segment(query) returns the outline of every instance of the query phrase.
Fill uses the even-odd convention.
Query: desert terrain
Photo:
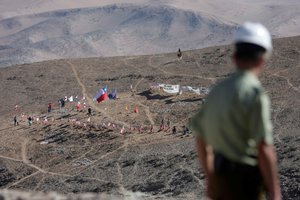
[[[0,9],[0,67],[12,66],[19,64],[38,62],[46,60],[77,58],[119,56],[146,55],[173,52],[180,48],[184,50],[197,49],[219,45],[231,44],[232,35],[238,26],[246,21],[260,22],[266,26],[274,38],[288,37],[300,35],[300,0],[270,0],[266,1],[250,0],[227,0],[225,4],[223,0],[200,1],[196,0],[126,0],[74,0],[70,1],[54,0],[1,0]]]
[[[205,98],[205,94],[196,94],[192,92],[185,92],[180,95],[172,95],[156,89],[149,89],[153,83],[178,84],[186,86],[212,88],[215,84],[231,75],[235,71],[231,61],[232,48],[228,46],[221,46],[183,52],[183,59],[178,59],[175,53],[140,56],[55,60],[22,65],[0,69],[1,99],[0,114],[0,199],[17,199],[10,194],[17,190],[32,192],[55,192],[66,195],[84,193],[104,194],[117,199],[200,199],[204,197],[205,181],[204,175],[198,163],[192,134],[183,135],[182,128],[201,106]],[[299,147],[300,131],[300,37],[278,39],[274,40],[274,52],[271,59],[266,65],[266,69],[260,78],[272,102],[272,119],[274,126],[274,139],[277,152],[281,185],[284,199],[300,199],[300,152]],[[114,87],[118,92],[118,99],[108,100],[97,104],[91,100],[96,92],[106,84],[111,91]],[[65,108],[59,108],[58,99],[73,95],[92,108],[92,116],[87,116],[87,107],[77,111],[75,103],[67,102]],[[177,126],[177,134],[172,134],[170,130],[158,131],[162,119],[170,120],[172,126]],[[42,119],[29,126],[27,122],[27,116]],[[19,116],[19,126],[13,126],[13,115]],[[53,112],[47,113],[48,102],[53,104]],[[124,126],[125,133],[119,133]],[[149,132],[153,125],[153,133]],[[48,122],[42,122],[47,117]],[[86,100],[81,100],[84,95]],[[134,112],[136,107],[139,112]]]

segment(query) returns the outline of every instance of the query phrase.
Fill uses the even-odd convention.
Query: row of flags
[[[155,83],[150,85],[150,87],[153,89],[158,89],[162,88],[164,92],[172,94],[182,94],[183,92],[190,91],[195,93],[199,95],[203,94],[207,95],[210,91],[210,88],[206,87],[196,87],[186,86],[174,85],[166,84]],[[94,97],[93,100],[98,102],[99,103],[105,100],[109,99],[113,100],[117,98],[117,90],[115,89],[113,89],[111,93],[108,94],[108,91],[107,86],[105,86],[98,91]]]
[[[186,86],[174,85],[166,84],[154,83],[150,85],[151,90],[152,89],[162,89],[164,92],[172,94],[182,94],[184,92],[190,91],[195,93],[199,95],[203,94],[206,95],[210,92],[210,88],[206,87],[196,87]]]
[[[72,102],[81,101],[79,100],[83,101],[87,100],[86,99],[84,95],[82,98],[81,100],[78,95],[77,96],[73,97],[75,96],[69,96],[71,97],[66,96],[63,98],[60,99],[64,101],[66,102],[67,101]]]

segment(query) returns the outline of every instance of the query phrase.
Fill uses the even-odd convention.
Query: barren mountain
[[[12,18],[0,21],[0,26],[18,29],[23,28],[20,31],[0,38],[1,51],[0,60],[2,66],[20,63],[61,58],[104,56],[133,55],[138,54],[169,52],[180,47],[185,49],[202,47],[211,45],[216,42],[221,43],[229,39],[232,34],[233,26],[229,24],[223,24],[214,19],[197,14],[191,11],[184,11],[169,7],[147,6],[143,7],[128,5],[113,5],[99,8],[90,8],[58,11],[27,16]],[[31,23],[26,29],[21,25],[25,22]]]
[[[230,0],[225,3],[221,0],[205,1],[197,1],[193,0],[183,1],[176,0],[172,1],[164,0],[153,1],[145,0],[138,1],[134,0],[127,1],[115,0],[111,1],[81,0],[75,0],[71,2],[58,0],[45,1],[27,0],[1,0],[0,11],[2,15],[0,19],[0,67],[46,60],[65,58],[74,58],[106,56],[142,55],[172,52],[180,48],[186,50],[231,43],[231,34],[237,25],[249,20],[261,22],[267,26],[275,38],[299,35],[300,3],[295,0],[288,0],[283,2],[278,0],[256,1],[242,0],[244,1]]]
[[[0,117],[0,189],[35,191],[55,191],[62,194],[91,192],[100,195],[109,195],[118,199],[198,199],[204,196],[204,175],[198,164],[192,134],[183,135],[183,127],[201,105],[205,94],[200,95],[190,92],[185,92],[181,95],[172,95],[156,89],[150,89],[150,84],[156,83],[177,84],[185,86],[212,88],[217,82],[222,80],[234,72],[230,59],[232,51],[228,45],[192,51],[184,51],[182,60],[177,59],[176,53],[141,56],[57,60],[23,65],[0,69],[1,98]],[[300,93],[300,37],[275,40],[273,57],[267,64],[266,69],[260,78],[272,102],[272,119],[274,126],[275,145],[277,150],[281,184],[284,199],[299,199],[300,191],[299,176],[300,154],[298,146],[300,139],[299,130],[300,108],[299,103]],[[93,95],[106,84],[110,92],[115,87],[118,92],[118,99],[105,101],[98,104],[92,102]],[[84,95],[87,100],[81,100],[82,108],[76,112],[76,103],[67,103],[64,109],[58,108],[57,99],[72,95],[81,99]],[[172,135],[170,130],[158,131],[162,119],[170,120],[172,127],[177,126],[177,133]],[[7,199],[14,199],[11,192],[2,191],[0,194]],[[92,116],[87,116],[87,108],[82,107],[84,102],[92,107]],[[28,126],[26,116],[33,116],[35,120],[32,126]],[[12,118],[16,114],[21,123],[14,127]],[[53,105],[53,111],[47,114],[47,106],[50,101]],[[14,110],[16,103],[20,108]],[[124,126],[125,133],[120,133]],[[48,122],[42,122],[46,117]],[[151,134],[151,124],[154,130]]]

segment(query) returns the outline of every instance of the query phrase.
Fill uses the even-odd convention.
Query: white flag
[[[73,102],[73,96],[72,96],[68,99],[70,101],[68,102]]]

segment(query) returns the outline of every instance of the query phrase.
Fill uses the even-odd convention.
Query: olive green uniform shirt
[[[259,143],[263,141],[268,144],[273,144],[272,127],[270,116],[270,102],[268,97],[265,93],[257,77],[249,71],[238,71],[228,79],[220,83],[211,91],[199,112],[193,117],[191,125],[196,135],[204,140],[208,144],[212,146],[214,150],[222,154],[230,160],[254,166],[257,165],[257,147]]]

